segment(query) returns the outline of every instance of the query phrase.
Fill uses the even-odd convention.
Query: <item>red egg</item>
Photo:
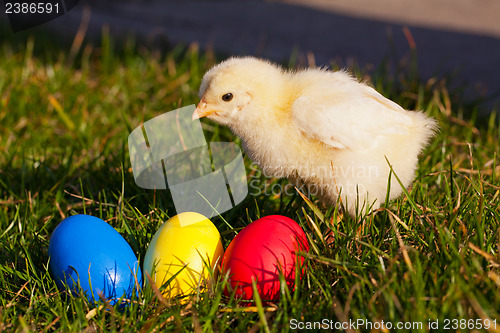
[[[260,298],[264,301],[274,301],[280,298],[280,284],[279,275],[281,271],[289,288],[293,290],[294,286],[297,262],[303,263],[304,259],[302,256],[296,256],[296,251],[309,251],[309,245],[305,233],[297,223],[288,217],[277,215],[272,215],[258,219],[239,232],[229,245],[223,257],[222,268],[224,273],[229,272],[229,280],[230,290],[225,290],[226,296],[234,292],[237,298],[244,300],[253,300],[252,278],[256,281],[256,285]]]

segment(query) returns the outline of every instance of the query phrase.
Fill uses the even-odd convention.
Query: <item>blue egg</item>
[[[49,241],[50,271],[58,286],[63,289],[67,285],[70,290],[77,291],[79,284],[91,302],[98,302],[101,295],[113,305],[123,296],[129,300],[142,285],[142,276],[138,260],[130,246],[117,231],[103,220],[89,215],[75,215],[65,219],[57,226]]]

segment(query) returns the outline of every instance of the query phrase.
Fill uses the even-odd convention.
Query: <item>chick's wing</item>
[[[413,120],[405,114],[405,110],[397,104],[384,97],[372,88],[361,84],[346,89],[336,90],[331,94],[327,89],[307,89],[295,100],[291,107],[293,121],[303,133],[332,147],[341,149],[362,150],[369,149],[376,145],[378,140],[388,135],[409,135]]]

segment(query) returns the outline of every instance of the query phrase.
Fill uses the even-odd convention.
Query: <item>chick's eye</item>
[[[233,94],[231,93],[227,93],[223,95],[222,98],[223,101],[228,102],[232,100],[233,98]]]

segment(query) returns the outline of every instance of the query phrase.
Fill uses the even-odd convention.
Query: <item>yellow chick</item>
[[[358,81],[343,71],[334,72],[322,69],[306,69],[298,71],[286,71],[270,62],[251,57],[229,59],[212,68],[204,75],[199,92],[201,100],[193,115],[193,119],[205,117],[230,128],[242,141],[243,147],[249,156],[268,176],[285,177],[298,186],[305,185],[310,194],[317,195],[325,204],[335,204],[339,200],[352,216],[369,209],[376,209],[385,201],[390,171],[389,162],[404,186],[408,187],[413,180],[419,154],[434,134],[437,127],[435,120],[420,112],[406,110],[367,85]],[[392,174],[389,199],[397,198],[402,192],[402,188]]]

